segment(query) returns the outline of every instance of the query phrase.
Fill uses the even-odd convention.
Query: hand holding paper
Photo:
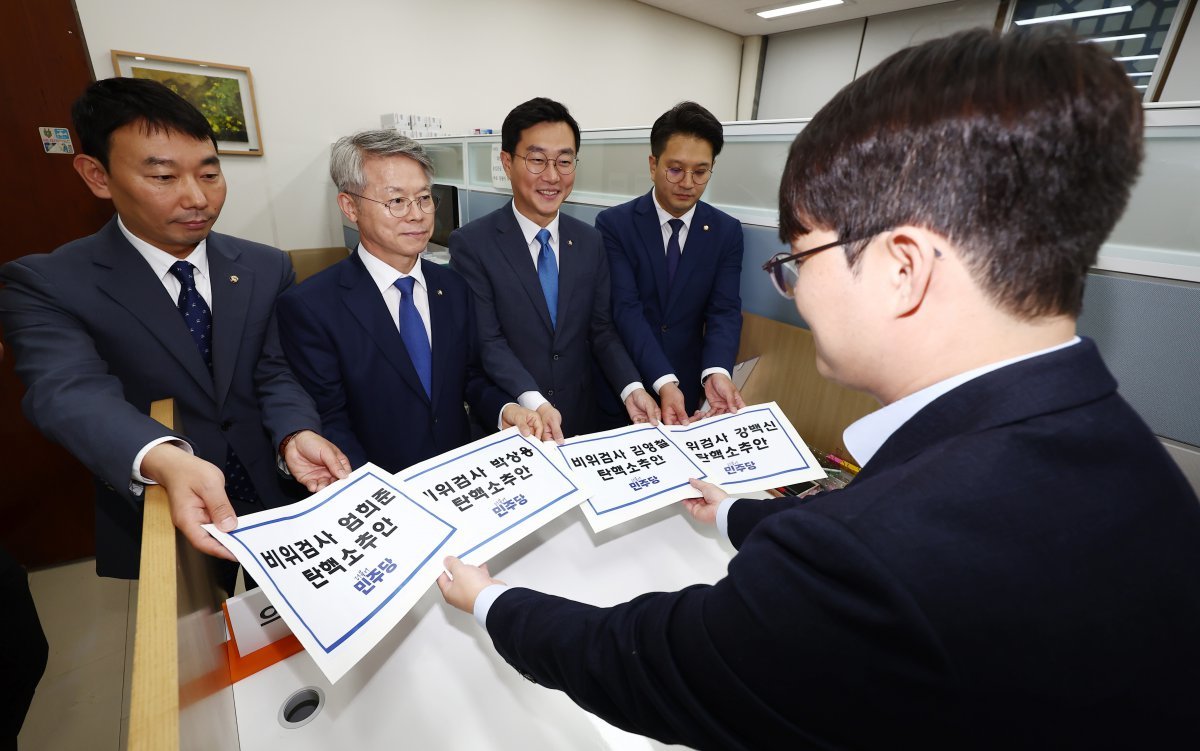
[[[716,485],[696,479],[690,479],[689,484],[701,493],[701,497],[684,499],[682,503],[691,515],[698,521],[705,524],[715,524],[717,512],[721,502],[731,497]]]
[[[454,556],[447,556],[443,563],[447,571],[442,573],[437,580],[437,584],[446,602],[456,608],[469,614],[473,613],[475,601],[482,590],[493,584],[504,584],[504,582],[491,578],[487,565],[473,566],[466,564]]]

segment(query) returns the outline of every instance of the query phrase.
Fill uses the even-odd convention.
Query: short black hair
[[[209,123],[198,109],[162,83],[146,79],[117,77],[96,81],[90,84],[72,106],[71,115],[75,131],[80,140],[83,154],[94,157],[107,169],[111,135],[115,130],[136,122],[143,123],[148,132],[173,131],[201,140],[210,140],[216,148],[216,138]]]
[[[999,307],[1025,320],[1048,315],[1079,315],[1086,274],[1126,205],[1142,161],[1143,116],[1140,98],[1123,70],[1099,45],[1082,44],[1070,35],[1021,32],[1004,36],[974,29],[899,51],[841,90],[802,130],[790,148],[779,194],[780,236],[786,244],[818,228],[849,242],[907,224],[934,230],[954,243],[975,280]],[[844,251],[855,269],[867,241],[849,243]]]
[[[678,134],[689,135],[710,143],[714,159],[720,153],[724,142],[722,125],[709,110],[694,102],[685,101],[678,104],[660,116],[653,124],[650,137],[651,153],[656,159],[661,155],[671,137]]]
[[[543,97],[536,97],[519,105],[509,112],[503,122],[501,130],[501,149],[510,154],[514,153],[523,131],[542,123],[565,122],[574,134],[576,153],[580,148],[580,130],[578,124],[564,105],[556,101]]]

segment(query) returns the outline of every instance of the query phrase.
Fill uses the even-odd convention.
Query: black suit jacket
[[[1168,748],[1194,745],[1200,734],[1200,589],[1200,505],[1180,472],[1138,416],[1120,397],[1092,342],[1087,342],[994,371],[941,396],[896,431],[848,488],[812,498],[736,502],[729,515],[730,538],[739,549],[722,581],[673,593],[650,594],[613,608],[597,608],[522,589],[508,590],[495,601],[486,624],[498,651],[514,666],[622,728],[701,749],[893,748]]]
[[[287,254],[267,246],[212,232],[207,240],[213,303],[213,374],[209,373],[173,300],[147,263],[121,233],[115,218],[96,234],[67,244],[51,253],[27,256],[0,268],[0,316],[19,375],[27,388],[22,404],[26,416],[47,437],[62,445],[97,477],[96,520],[97,572],[105,576],[137,578],[140,557],[141,499],[130,491],[130,475],[136,453],[151,441],[169,433],[147,415],[151,401],[174,397],[188,441],[197,455],[223,468],[231,444],[247,470],[262,504],[232,504],[239,515],[292,502],[276,467],[276,448],[286,435],[302,429],[321,429],[312,401],[292,376],[279,345],[274,313],[276,297],[291,285],[295,276]]]
[[[463,274],[473,293],[485,372],[505,391],[518,396],[525,391],[538,391],[562,413],[565,436],[595,431],[598,420],[594,390],[604,385],[591,383],[593,355],[616,392],[638,379],[637,371],[621,343],[611,318],[609,266],[601,237],[592,226],[561,213],[559,220],[559,278],[557,326],[552,326],[536,268],[510,203],[452,233],[449,244],[453,268]]]
[[[464,401],[477,413],[482,423],[494,429],[501,409],[510,399],[484,376],[479,364],[475,323],[469,289],[457,273],[424,260],[421,269],[429,292],[432,366],[432,397],[425,392],[395,324],[373,280],[357,253],[294,287],[279,299],[278,315],[283,348],[299,380],[317,403],[326,436],[343,450],[355,468],[369,461],[393,473],[471,441],[471,433]]]

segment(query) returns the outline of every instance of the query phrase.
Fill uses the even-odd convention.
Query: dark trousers
[[[29,588],[27,575],[24,569],[4,551],[0,548],[0,601],[5,616],[0,617],[0,644],[4,645],[0,653],[0,749],[16,749],[17,738],[32,700],[35,689],[43,674],[47,663],[48,647]]]

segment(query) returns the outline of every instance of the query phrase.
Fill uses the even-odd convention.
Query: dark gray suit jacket
[[[562,413],[564,435],[586,434],[598,428],[595,389],[607,387],[592,382],[593,355],[613,389],[619,391],[640,378],[612,322],[610,298],[611,290],[607,256],[599,233],[590,225],[560,213],[559,279],[557,325],[553,328],[538,273],[510,203],[452,233],[449,242],[452,266],[466,279],[474,295],[484,372],[503,390],[514,395],[533,390],[539,391]]]
[[[22,403],[26,416],[45,436],[62,445],[97,477],[96,521],[97,571],[100,575],[136,579],[140,555],[141,499],[130,491],[130,474],[136,453],[152,440],[169,434],[147,415],[151,401],[174,397],[187,439],[197,455],[223,468],[229,444],[247,468],[262,505],[233,504],[239,515],[291,502],[276,466],[276,448],[285,436],[300,429],[321,429],[312,401],[292,376],[280,348],[274,315],[275,298],[292,284],[295,275],[287,255],[274,248],[212,232],[207,241],[213,300],[213,374],[209,373],[171,297],[145,261],[121,233],[115,218],[96,234],[68,243],[51,253],[27,256],[0,267],[0,319],[18,374],[28,389]]]

